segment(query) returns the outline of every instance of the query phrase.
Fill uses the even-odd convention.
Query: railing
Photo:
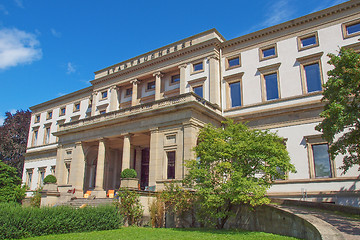
[[[205,107],[219,114],[221,114],[220,108],[216,105],[213,104],[193,93],[189,91],[189,93],[182,94],[180,95],[162,99],[148,103],[141,104],[114,111],[104,114],[93,116],[78,120],[66,123],[60,125],[59,131],[70,129],[105,121],[135,114],[142,112],[146,112],[157,109],[164,108],[181,104],[188,102],[196,102],[200,103]]]

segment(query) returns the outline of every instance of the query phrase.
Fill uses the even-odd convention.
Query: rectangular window
[[[230,83],[229,86],[230,93],[231,107],[234,107],[241,106],[241,90],[240,81],[238,82]]]
[[[102,93],[101,91],[101,97],[102,99],[106,99],[108,95],[108,92],[107,91],[103,91]]]
[[[66,163],[66,184],[69,184],[70,176],[70,163]]]
[[[278,81],[277,77],[277,73],[271,73],[273,74],[264,75],[265,86],[266,90],[266,100],[271,100],[278,99],[279,97]]]
[[[193,87],[193,89],[194,93],[201,97],[202,99],[203,97],[203,86],[201,85],[202,86]]]
[[[313,64],[305,65],[304,68],[306,82],[307,92],[309,93],[319,91],[323,90],[322,89],[322,85],[320,72],[319,63],[315,63]]]
[[[126,88],[125,95],[128,96],[132,95],[132,88],[128,88],[127,90]]]
[[[64,116],[66,113],[66,107],[62,107],[60,110],[60,116]]]
[[[45,174],[45,168],[40,168],[39,171],[39,181],[38,183],[39,187],[43,187],[44,183],[43,180],[44,182]]]
[[[259,48],[259,52],[260,60],[261,61],[277,57],[277,48],[276,44],[275,44],[261,48]]]
[[[307,47],[313,45],[317,44],[316,43],[316,37],[314,36],[309,36],[311,37],[307,37],[300,40],[301,42],[301,46],[303,47]]]
[[[199,62],[201,63],[193,64],[193,72],[195,72],[203,70],[203,62]]]
[[[297,38],[298,50],[300,51],[315,47],[319,46],[319,43],[317,31],[313,33],[307,34],[299,37]]]
[[[50,139],[50,127],[46,127],[45,130],[45,135],[44,144],[48,144]]]
[[[360,35],[360,19],[356,19],[356,20],[345,23],[342,24],[343,39],[344,38],[348,38]]]
[[[50,170],[51,174],[55,176],[56,171],[55,173],[56,166],[51,166],[51,169]]]
[[[37,114],[35,117],[35,123],[39,123],[40,121],[40,114]]]
[[[232,68],[238,66],[240,66],[240,57],[239,56],[237,57],[232,58],[228,59],[227,58],[227,62],[228,68]]]
[[[262,50],[263,58],[267,58],[273,56],[275,56],[275,48],[273,47],[271,48],[270,48]]]
[[[175,151],[169,151],[171,152],[167,152],[167,158],[168,162],[167,171],[167,179],[175,179]]]
[[[148,82],[147,85],[147,90],[154,90],[155,88],[155,81],[151,81],[153,82]]]
[[[171,77],[171,83],[176,83],[180,82],[180,75],[178,74],[179,75],[175,75]]]
[[[33,134],[32,145],[32,146],[36,146],[37,145],[38,131],[39,130],[34,130]]]
[[[47,120],[52,119],[52,111],[48,111],[50,112],[47,112]]]
[[[332,177],[332,173],[330,160],[328,152],[328,144],[315,144],[317,145],[312,145],[313,159],[314,163],[315,175],[316,178],[330,178]]]
[[[356,34],[354,33],[359,33],[360,31],[360,22],[358,23],[357,23],[346,26],[346,31],[347,35]]]
[[[26,180],[26,184],[30,189],[31,187],[33,173],[33,169],[28,169],[27,172]]]
[[[106,114],[106,110],[102,110],[101,112],[100,110],[100,114]]]
[[[74,112],[80,111],[80,103],[75,103],[74,106]]]

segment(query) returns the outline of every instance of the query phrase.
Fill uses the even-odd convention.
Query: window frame
[[[261,96],[262,102],[266,102],[275,101],[281,99],[281,94],[280,77],[279,70],[281,63],[277,63],[275,64],[274,64],[258,68],[259,73],[260,71],[261,90]],[[278,94],[278,98],[269,100],[267,100],[267,93],[265,76],[270,75],[272,74],[276,74],[277,78],[277,84]]]
[[[36,114],[34,119],[34,123],[39,123],[41,119],[41,114]]]
[[[321,58],[323,54],[323,52],[320,52],[318,53],[302,57],[296,59],[296,61],[298,61],[300,65],[301,82],[302,90],[303,95],[308,94],[320,93],[324,90],[323,89],[322,85],[324,84],[324,80],[322,66]],[[307,81],[305,67],[306,66],[318,63],[317,64],[319,65],[320,78],[321,84],[321,90],[319,91],[308,92]]]
[[[81,103],[80,102],[76,102],[75,104],[74,102],[73,108],[73,112],[79,112],[81,107]],[[78,110],[77,107],[75,106],[79,105],[79,106]]]
[[[124,89],[125,93],[125,95],[124,93],[125,97],[133,96],[132,95],[132,87],[129,87]],[[129,94],[128,92],[129,90]]]
[[[225,85],[226,95],[226,109],[235,109],[244,106],[243,99],[243,83],[242,79],[244,72],[243,72],[228,76],[224,76]],[[241,105],[239,106],[232,107],[231,92],[230,85],[237,82],[241,83],[240,84],[240,99]]]
[[[170,79],[170,85],[173,85],[180,84],[180,74],[174,74],[176,75],[172,75]],[[173,81],[174,77],[177,77],[178,76],[179,81],[175,81],[177,82]]]
[[[277,44],[276,43],[262,47],[259,48],[259,59],[260,61],[264,61],[269,59],[276,58],[278,57]],[[270,56],[264,57],[263,51],[264,52],[265,50],[272,49],[270,48],[274,48],[275,54]]]
[[[39,135],[39,127],[35,127],[37,128],[33,128],[32,139],[31,145],[32,147],[37,146],[38,139]]]
[[[44,180],[46,176],[45,177],[46,171],[46,167],[39,167],[38,170],[38,188],[43,187],[44,185],[43,179]]]
[[[297,37],[297,41],[298,51],[301,51],[316,47],[320,46],[319,45],[319,43],[318,32],[314,32],[310,33],[300,36]],[[311,37],[315,37],[315,44],[306,46],[302,46],[302,40],[309,38]]]
[[[47,114],[46,120],[48,120],[52,119],[53,115],[53,111],[51,110],[52,111],[48,111]]]
[[[314,154],[312,146],[314,145],[329,144],[322,137],[321,133],[320,135],[317,135],[305,136],[307,152],[308,157],[309,171],[309,175],[310,179],[327,179],[336,178],[336,169],[335,162],[331,157],[329,154],[329,159],[330,167],[331,177],[316,177],[315,167]]]
[[[341,28],[342,28],[343,38],[345,39],[360,35],[360,31],[357,32],[352,34],[348,34],[347,27],[357,24],[360,24],[360,19],[356,19],[345,23],[342,23]]]
[[[156,85],[156,81],[154,80],[152,81],[150,81],[146,82],[146,87],[145,92],[148,92],[155,91]],[[153,86],[153,88],[149,88],[149,86]]]
[[[165,151],[166,159],[166,179],[171,180],[176,179],[176,149],[173,149]],[[172,169],[173,167],[173,177],[170,178],[169,175],[169,166],[170,168],[169,161],[169,154],[172,153],[174,154],[173,164]]]
[[[50,136],[51,130],[51,125],[45,125],[44,128],[44,139],[43,144],[46,145],[44,144],[48,144],[50,143],[50,139],[51,135]]]
[[[28,168],[30,169],[26,169],[26,180],[25,184],[31,189],[32,180],[33,176],[33,171],[34,169],[32,168]],[[31,173],[31,177],[30,175]]]
[[[108,97],[108,90],[103,90],[105,91],[101,91],[101,100],[106,100]],[[104,93],[106,95],[104,98]]]
[[[59,112],[59,116],[65,116],[66,114],[66,106],[62,107],[61,107]],[[64,113],[62,113],[63,111],[62,110],[64,109]]]
[[[237,55],[232,55],[228,57],[225,58],[225,70],[228,70],[236,68],[241,67],[241,54],[235,54]],[[237,58],[239,59],[239,63],[238,65],[230,66],[229,62],[231,62],[229,61],[235,59]]]
[[[202,60],[198,61],[200,60],[193,62],[191,65],[191,75],[194,74],[200,73],[205,71],[204,69],[205,67],[204,60]],[[194,69],[196,65],[199,65],[197,64],[202,64],[202,69],[200,69],[195,71]]]

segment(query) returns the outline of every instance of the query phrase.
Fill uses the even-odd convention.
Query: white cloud
[[[14,0],[15,3],[18,7],[23,8],[24,8],[22,0]]]
[[[58,97],[64,96],[66,94],[64,93],[58,93],[57,96]]]
[[[50,30],[53,36],[59,38],[61,37],[61,33],[56,31],[55,29],[51,28],[51,30]]]
[[[1,116],[0,117],[0,126],[2,126],[5,120],[5,117]]]
[[[18,111],[16,109],[12,109],[8,111],[13,115]]]
[[[76,71],[75,66],[72,66],[74,65],[70,62],[68,62],[67,65],[67,74],[70,74],[75,72]]]
[[[311,12],[311,13],[315,12],[331,7],[345,2],[349,0],[324,0],[326,1],[322,1],[321,4],[317,5]]]
[[[286,21],[290,19],[294,13],[294,12],[293,8],[289,5],[289,1],[287,0],[282,0],[275,2],[271,2],[271,4],[268,8],[268,9],[265,20],[261,23],[261,27],[269,27]]]
[[[5,6],[0,4],[0,12],[3,12],[3,14],[8,15],[9,13],[5,7]]]
[[[37,60],[41,59],[42,55],[42,51],[39,46],[40,44],[35,35],[24,31],[19,30],[15,28],[11,29],[5,29],[0,29],[0,69],[4,69],[22,64],[30,63]]]

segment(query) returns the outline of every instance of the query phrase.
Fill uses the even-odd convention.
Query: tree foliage
[[[195,188],[200,205],[198,212],[200,216],[199,220],[206,224],[213,224],[218,228],[223,228],[228,218],[232,215],[232,211],[235,205],[240,204],[248,204],[252,207],[268,203],[269,199],[265,197],[266,191],[271,185],[274,179],[284,178],[284,172],[295,171],[294,166],[290,163],[290,159],[282,138],[273,133],[266,131],[248,129],[246,125],[240,123],[236,124],[231,120],[226,120],[223,128],[217,128],[211,125],[207,125],[200,131],[198,139],[198,144],[195,148],[197,159],[188,161],[186,166],[190,169],[185,179],[186,183]]]
[[[140,225],[143,214],[143,208],[141,203],[140,202],[140,195],[135,191],[130,190],[126,188],[120,188],[117,193],[119,201],[115,201],[115,205],[118,209],[120,213],[124,218],[125,223],[128,225]]]
[[[26,187],[25,186],[21,187],[21,179],[17,176],[17,172],[16,169],[0,161],[0,202],[16,202],[21,203],[22,200],[25,196]]]
[[[16,168],[18,171],[18,176],[21,177],[23,169],[24,157],[26,150],[31,114],[30,110],[19,110],[14,114],[7,112],[5,113],[6,117],[4,122],[2,126],[0,126],[0,160],[9,165]]]
[[[340,154],[344,155],[343,160],[343,166],[340,167],[344,173],[351,167],[356,164],[360,164],[360,113],[360,56],[351,49],[340,48],[339,55],[329,54],[330,59],[328,63],[334,66],[333,70],[328,71],[329,78],[324,87],[323,96],[322,100],[326,103],[323,112],[319,115],[325,119],[315,128],[323,133],[323,138],[330,143],[329,152],[332,159]]]

